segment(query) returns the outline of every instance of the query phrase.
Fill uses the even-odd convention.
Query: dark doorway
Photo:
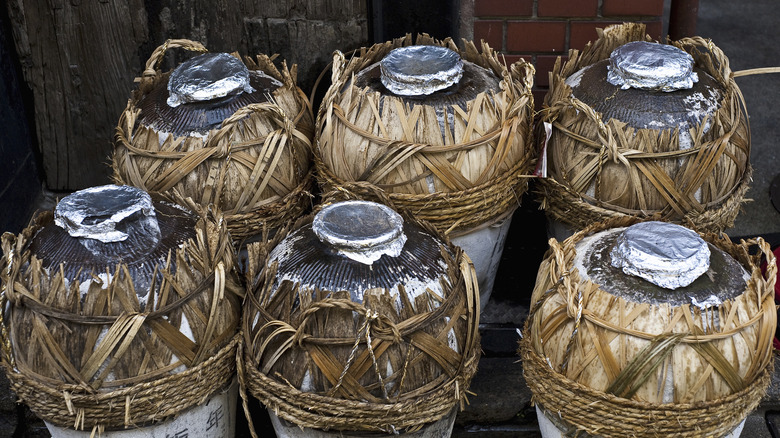
[[[437,39],[444,39],[448,37],[458,40],[458,29],[459,1],[453,0],[434,1],[430,0],[367,0],[368,24],[368,35],[371,43],[380,43],[404,36],[407,32],[415,36],[420,33],[426,33]]]

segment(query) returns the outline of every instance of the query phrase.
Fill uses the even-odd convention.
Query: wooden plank
[[[114,129],[134,86],[134,78],[141,74],[146,60],[155,48],[169,38],[185,38],[200,41],[211,51],[238,52],[243,55],[276,54],[290,65],[299,64],[298,84],[308,95],[317,77],[330,62],[334,50],[348,51],[367,45],[367,23],[365,2],[354,0],[273,0],[262,2],[246,0],[226,3],[198,0],[148,2],[141,0],[8,0],[7,5],[13,30],[15,48],[22,65],[25,81],[33,91],[37,140],[40,148],[46,185],[49,189],[67,191],[109,183],[111,158]],[[161,67],[165,72],[187,58],[189,53],[167,53]]]

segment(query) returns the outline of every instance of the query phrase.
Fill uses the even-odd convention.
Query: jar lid
[[[244,92],[249,93],[254,91],[250,84],[248,68],[237,58],[226,53],[206,53],[194,57],[178,65],[171,74],[168,83],[169,96],[167,102],[170,107],[176,107],[184,103],[208,101],[227,96],[239,94]]]
[[[693,237],[690,233],[697,233],[678,225],[654,222],[643,222],[628,227],[610,228],[584,237],[577,243],[573,266],[583,278],[591,281],[610,294],[630,302],[679,306],[687,304],[704,309],[735,298],[745,293],[750,274],[735,258],[716,246]],[[675,277],[675,271],[688,279],[681,284],[693,279],[689,284],[672,289],[660,279]],[[624,265],[632,266],[635,270],[646,272],[639,275],[625,271]],[[701,275],[701,266],[708,267]]]
[[[410,96],[428,95],[456,84],[461,78],[463,74],[463,62],[458,53],[450,49],[438,46],[417,45],[398,48],[394,49],[380,61],[381,77],[381,82],[388,90],[397,95]]]
[[[377,260],[383,255],[395,257],[400,254],[406,241],[406,236],[403,231],[403,218],[396,212],[382,204],[366,201],[345,201],[326,206],[320,212],[315,215],[312,225],[312,230],[320,241],[331,246],[347,257],[365,264],[370,264]]]
[[[611,263],[613,267],[620,268],[626,274],[640,277],[656,285],[669,289],[675,289],[689,285],[710,268],[710,251],[707,244],[696,232],[676,224],[654,221],[649,221],[636,224],[627,228],[618,236],[617,241],[611,252]]]
[[[142,190],[131,186],[106,185],[77,191],[61,199],[54,211],[54,222],[72,237],[93,239],[105,243],[125,241],[131,231],[142,227],[151,238],[159,238],[160,233],[152,200],[149,194]]]
[[[692,88],[694,83],[698,81],[698,75],[693,70],[693,57],[681,49],[671,45],[641,41],[635,41],[623,45],[617,48],[611,53],[607,79],[609,83],[624,89],[633,88],[666,92]]]

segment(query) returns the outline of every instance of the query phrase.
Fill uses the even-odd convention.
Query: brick
[[[598,36],[596,29],[599,28],[604,28],[614,24],[621,24],[621,22],[599,21],[590,21],[586,22],[572,22],[570,25],[569,49],[575,49],[582,50],[588,42],[595,41]]]
[[[602,9],[602,16],[663,16],[664,0],[603,0]]]
[[[491,16],[498,16],[502,17],[513,16],[531,16],[533,12],[533,0],[474,0],[474,17]]]
[[[535,84],[540,87],[549,87],[549,72],[553,69],[558,56],[546,55],[538,55],[536,58],[536,62],[535,66],[536,70],[536,77]],[[561,56],[563,62],[567,61],[569,56]]]
[[[483,39],[492,49],[499,51],[503,50],[504,22],[497,20],[474,20],[474,41],[477,43]]]
[[[598,10],[598,0],[538,0],[537,13],[539,17],[596,17]]]
[[[566,23],[562,21],[509,21],[507,24],[507,32],[506,47],[508,51],[523,52],[549,52],[564,51],[565,45]]]
[[[656,20],[658,21],[645,22],[646,26],[646,33],[655,40],[660,41],[665,41],[665,39],[662,35],[663,31],[663,25],[661,20]]]

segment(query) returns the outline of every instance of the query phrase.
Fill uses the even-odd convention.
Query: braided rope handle
[[[221,150],[213,157],[220,158],[228,156],[231,143],[225,140],[245,118],[254,115],[268,115],[270,120],[274,121],[281,130],[289,139],[296,138],[301,140],[311,148],[311,143],[308,138],[297,130],[293,121],[277,103],[273,102],[260,103],[250,104],[240,108],[222,122],[222,126],[212,135],[211,134],[204,145],[204,149],[212,148]],[[257,140],[264,141],[266,137]]]
[[[186,39],[168,39],[166,42],[156,48],[147,60],[143,74],[143,78],[151,78],[155,77],[159,74],[158,67],[168,49],[171,48],[179,48],[196,52],[205,53],[209,51],[199,42]]]

